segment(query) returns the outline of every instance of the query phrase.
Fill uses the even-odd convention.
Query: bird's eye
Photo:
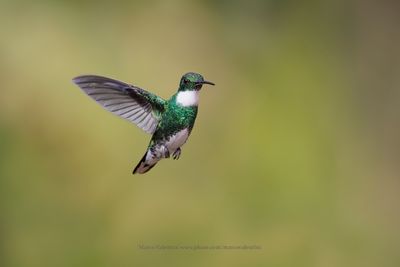
[[[183,82],[184,84],[188,84],[189,82],[189,80],[188,79],[184,79]]]

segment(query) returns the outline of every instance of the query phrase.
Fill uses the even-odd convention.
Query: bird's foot
[[[181,154],[181,149],[179,148],[177,148],[173,154],[174,155],[172,155],[174,160],[178,160]]]

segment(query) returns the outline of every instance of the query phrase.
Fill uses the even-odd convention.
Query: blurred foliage
[[[181,1],[0,1],[0,76],[1,82],[0,113],[0,266],[364,266],[399,266],[400,224],[399,138],[400,60],[399,4],[393,1],[277,1]],[[71,77],[87,73],[105,75],[135,84],[166,98],[175,92],[180,76],[187,71],[197,71],[218,85],[203,90],[196,125],[179,161],[164,160],[145,176],[132,176],[131,171],[144,152],[150,137],[129,123],[104,111],[72,84]],[[261,245],[262,250],[186,251],[145,251],[137,249],[139,244],[184,245]]]

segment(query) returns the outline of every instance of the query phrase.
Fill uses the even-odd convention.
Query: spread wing
[[[123,82],[101,76],[89,75],[84,75],[73,78],[73,82],[76,84],[88,95],[107,110],[115,114],[132,122],[142,129],[146,132],[152,134],[155,130],[161,117],[161,114],[165,107],[165,100],[147,91],[132,85],[127,84]]]

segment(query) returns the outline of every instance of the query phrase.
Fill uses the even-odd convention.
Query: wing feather
[[[79,86],[85,93],[107,110],[121,117],[130,121],[146,132],[151,134],[154,133],[165,107],[165,100],[143,89],[120,81],[105,77],[93,75],[84,75],[73,78],[73,82]]]

